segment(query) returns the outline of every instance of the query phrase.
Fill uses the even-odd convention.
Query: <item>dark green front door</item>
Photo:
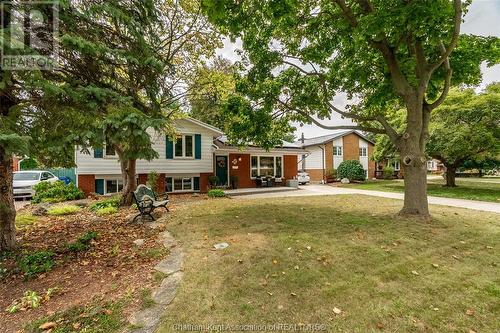
[[[227,186],[228,184],[228,157],[226,156],[216,156],[216,175],[218,178],[220,187],[221,186]]]

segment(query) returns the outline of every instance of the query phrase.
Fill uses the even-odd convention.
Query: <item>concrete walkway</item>
[[[397,193],[347,188],[334,187],[326,185],[309,185],[303,186],[298,191],[279,193],[254,194],[245,196],[234,197],[237,199],[250,199],[288,197],[315,196],[328,195],[334,195],[357,194],[403,200],[405,196],[401,193]],[[489,212],[500,213],[500,204],[498,203],[449,198],[428,196],[429,204],[449,206]]]

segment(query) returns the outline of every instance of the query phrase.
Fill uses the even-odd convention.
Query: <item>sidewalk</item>
[[[275,198],[280,197],[293,197],[310,196],[333,195],[358,194],[372,196],[402,200],[404,199],[404,194],[369,190],[363,190],[347,188],[334,187],[326,185],[309,185],[303,186],[298,191],[279,193],[254,194],[245,196],[235,197],[241,199]],[[489,212],[500,213],[500,204],[498,203],[449,198],[428,196],[429,204],[436,205],[441,205]]]

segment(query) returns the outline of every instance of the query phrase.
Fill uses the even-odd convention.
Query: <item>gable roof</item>
[[[218,128],[214,126],[208,124],[196,119],[190,117],[179,119],[182,120],[186,120],[191,122],[197,125],[205,128],[219,135],[224,135],[224,133]]]
[[[360,132],[355,130],[335,130],[330,134],[322,136],[306,139],[305,139],[303,144],[301,140],[294,142],[301,147],[305,147],[317,145],[321,145],[331,141],[348,135],[353,133],[372,144],[376,144],[372,140],[368,138]]]

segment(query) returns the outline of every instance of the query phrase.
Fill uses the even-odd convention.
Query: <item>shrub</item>
[[[18,214],[16,215],[16,219],[15,221],[16,227],[21,228],[29,226],[35,223],[38,219],[39,218],[30,214]]]
[[[215,185],[216,187],[219,182],[219,178],[217,176],[213,175],[214,176],[209,176],[208,179],[209,185],[213,187],[214,187]]]
[[[333,169],[329,169],[328,171],[327,169],[326,175],[328,178],[335,179],[337,178],[337,170]]]
[[[28,254],[23,256],[19,261],[18,266],[22,270],[26,277],[30,278],[35,276],[40,273],[46,272],[52,269],[55,264],[53,257],[54,257],[54,253],[49,251],[41,251]]]
[[[213,189],[208,192],[208,196],[211,198],[217,198],[226,197],[226,196],[225,192],[221,189]]]
[[[83,192],[79,189],[72,183],[67,185],[61,181],[52,182],[42,182],[34,186],[36,193],[33,197],[32,200],[33,203],[50,202],[62,202],[66,201],[83,199],[85,196]]]
[[[111,207],[118,208],[120,205],[121,201],[121,197],[119,196],[114,196],[114,197],[96,202],[92,204],[89,208],[92,211],[96,212],[101,209]]]
[[[158,180],[159,176],[157,172],[156,171],[152,171],[148,174],[146,186],[153,190],[154,193],[158,192],[157,191]]]
[[[337,170],[337,176],[342,179],[346,178],[352,181],[362,181],[366,179],[365,172],[362,165],[359,161],[355,160],[349,160],[342,162],[339,166]]]
[[[118,208],[110,206],[108,207],[106,207],[98,209],[95,213],[99,216],[103,216],[115,214],[118,212]]]
[[[48,215],[57,216],[71,215],[76,213],[80,211],[81,209],[80,207],[71,205],[66,205],[62,206],[57,206],[50,208],[47,212]]]
[[[390,166],[385,166],[383,170],[383,178],[387,180],[389,179],[393,179],[395,170],[394,169],[394,168]]]
[[[68,244],[68,250],[72,252],[80,252],[89,249],[91,241],[97,238],[97,233],[93,231],[89,232],[79,238],[73,243]]]

